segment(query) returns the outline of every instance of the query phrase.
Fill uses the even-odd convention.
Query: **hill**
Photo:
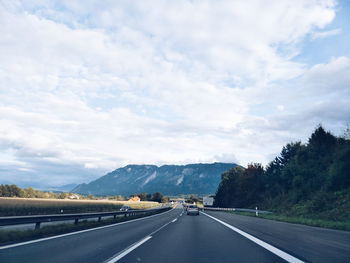
[[[230,163],[221,163],[203,164],[176,165],[164,165],[159,167],[154,165],[128,165],[107,174],[87,184],[80,184],[71,191],[80,194],[107,195],[130,195],[143,192],[153,193],[154,192],[160,192],[167,195],[192,194],[214,194],[219,184],[222,173],[237,166],[236,164]]]

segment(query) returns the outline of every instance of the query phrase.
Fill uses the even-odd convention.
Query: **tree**
[[[329,172],[330,176],[329,177],[329,186],[328,186],[330,190],[336,190],[345,189],[350,187],[350,147],[347,147],[347,148],[338,152],[336,156],[336,161],[334,161],[330,167]]]
[[[191,194],[187,201],[190,203],[196,203],[201,200],[199,198],[197,195]]]
[[[24,190],[24,197],[29,198],[34,198],[36,197],[35,192],[36,191],[32,188],[30,187],[25,189]]]
[[[330,132],[326,132],[323,127],[320,124],[319,126],[313,133],[309,139],[308,144],[308,146],[313,153],[317,155],[322,155],[333,150],[336,145],[337,141],[336,137],[331,134]]]
[[[221,207],[233,207],[237,204],[237,200],[239,189],[239,179],[243,173],[245,168],[238,166],[222,174],[221,179],[221,181],[217,190],[214,201],[214,206]]]
[[[150,201],[152,199],[152,195],[145,192],[143,193],[138,194],[139,197],[141,201]]]
[[[11,185],[0,185],[0,196],[5,197],[21,197],[23,196],[23,192],[22,189],[17,186],[13,184]]]
[[[350,140],[350,123],[348,123],[346,129],[345,128],[344,133],[342,137],[342,138],[346,140]]]
[[[247,168],[239,168],[233,169],[223,174],[216,195],[214,205],[224,207],[253,207],[257,205],[268,210],[278,210],[286,214],[316,217],[321,214],[327,219],[343,218],[343,220],[350,220],[349,208],[350,190],[350,140],[345,136],[337,137],[327,132],[320,124],[310,136],[307,145],[300,142],[290,143],[284,146],[279,156],[269,163],[264,170],[260,164],[249,164]]]
[[[63,192],[58,195],[58,199],[63,199],[68,198],[69,194],[70,193],[65,193]]]
[[[280,157],[278,157],[280,164],[282,168],[286,166],[297,154],[301,148],[301,142],[296,142],[294,143],[289,143],[285,146],[283,148],[281,152]]]
[[[264,187],[264,183],[263,179],[264,174],[264,170],[261,164],[257,163],[252,163],[247,165],[248,166],[240,176],[239,185],[239,195],[237,196],[239,199],[239,206],[244,207],[252,207],[256,206],[260,201],[261,203],[261,198],[259,198],[263,195]]]
[[[169,197],[165,196],[163,196],[161,202],[164,203],[169,203],[170,199]]]
[[[277,156],[275,159],[266,166],[265,175],[265,181],[266,195],[270,198],[276,197],[278,195],[283,193],[284,189],[282,185],[282,178],[281,174],[282,174],[283,167],[279,158]]]
[[[161,203],[162,201],[163,195],[159,192],[155,192],[157,193],[153,193],[152,197],[152,201]]]

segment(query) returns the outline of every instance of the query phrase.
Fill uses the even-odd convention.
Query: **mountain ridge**
[[[119,168],[89,183],[80,184],[71,191],[81,194],[106,195],[130,195],[145,192],[151,193],[156,192],[161,192],[167,195],[194,194],[214,194],[220,182],[222,173],[239,165],[232,163],[226,163],[217,162],[213,163],[201,163],[182,165],[176,165],[168,164],[160,166],[145,164],[142,165],[132,164]]]

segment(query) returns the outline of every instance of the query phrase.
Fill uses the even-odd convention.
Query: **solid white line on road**
[[[171,221],[167,223],[154,231],[150,234],[149,235],[149,236],[153,235],[168,225],[172,223],[172,221]]]
[[[44,241],[54,239],[72,235],[78,234],[91,231],[98,230],[115,226],[129,223],[150,218],[161,215],[163,215],[171,211],[176,208],[172,208],[171,210],[158,214],[144,217],[127,221],[114,224],[88,229],[74,232],[58,235],[45,238],[38,239],[24,242],[14,244],[3,246],[0,247],[0,250],[11,248],[15,247]]]
[[[279,249],[245,232],[222,221],[214,217],[203,212],[200,212],[203,214],[222,224],[227,227],[234,231],[250,240],[264,248],[268,250],[274,254],[289,262],[296,263],[305,263],[299,259],[294,257]]]
[[[153,237],[149,236],[148,236],[143,239],[137,242],[126,249],[120,252],[111,258],[104,262],[105,263],[114,263],[118,261],[125,256],[141,245],[146,242]]]

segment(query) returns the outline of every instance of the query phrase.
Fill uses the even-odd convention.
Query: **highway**
[[[124,262],[288,262],[349,262],[350,256],[350,232],[317,228],[236,215],[223,212],[205,212],[197,216],[188,216],[184,213],[182,208],[176,208],[167,212],[157,215],[90,230],[86,230],[50,238],[0,247],[0,262],[96,262],[101,263]]]

